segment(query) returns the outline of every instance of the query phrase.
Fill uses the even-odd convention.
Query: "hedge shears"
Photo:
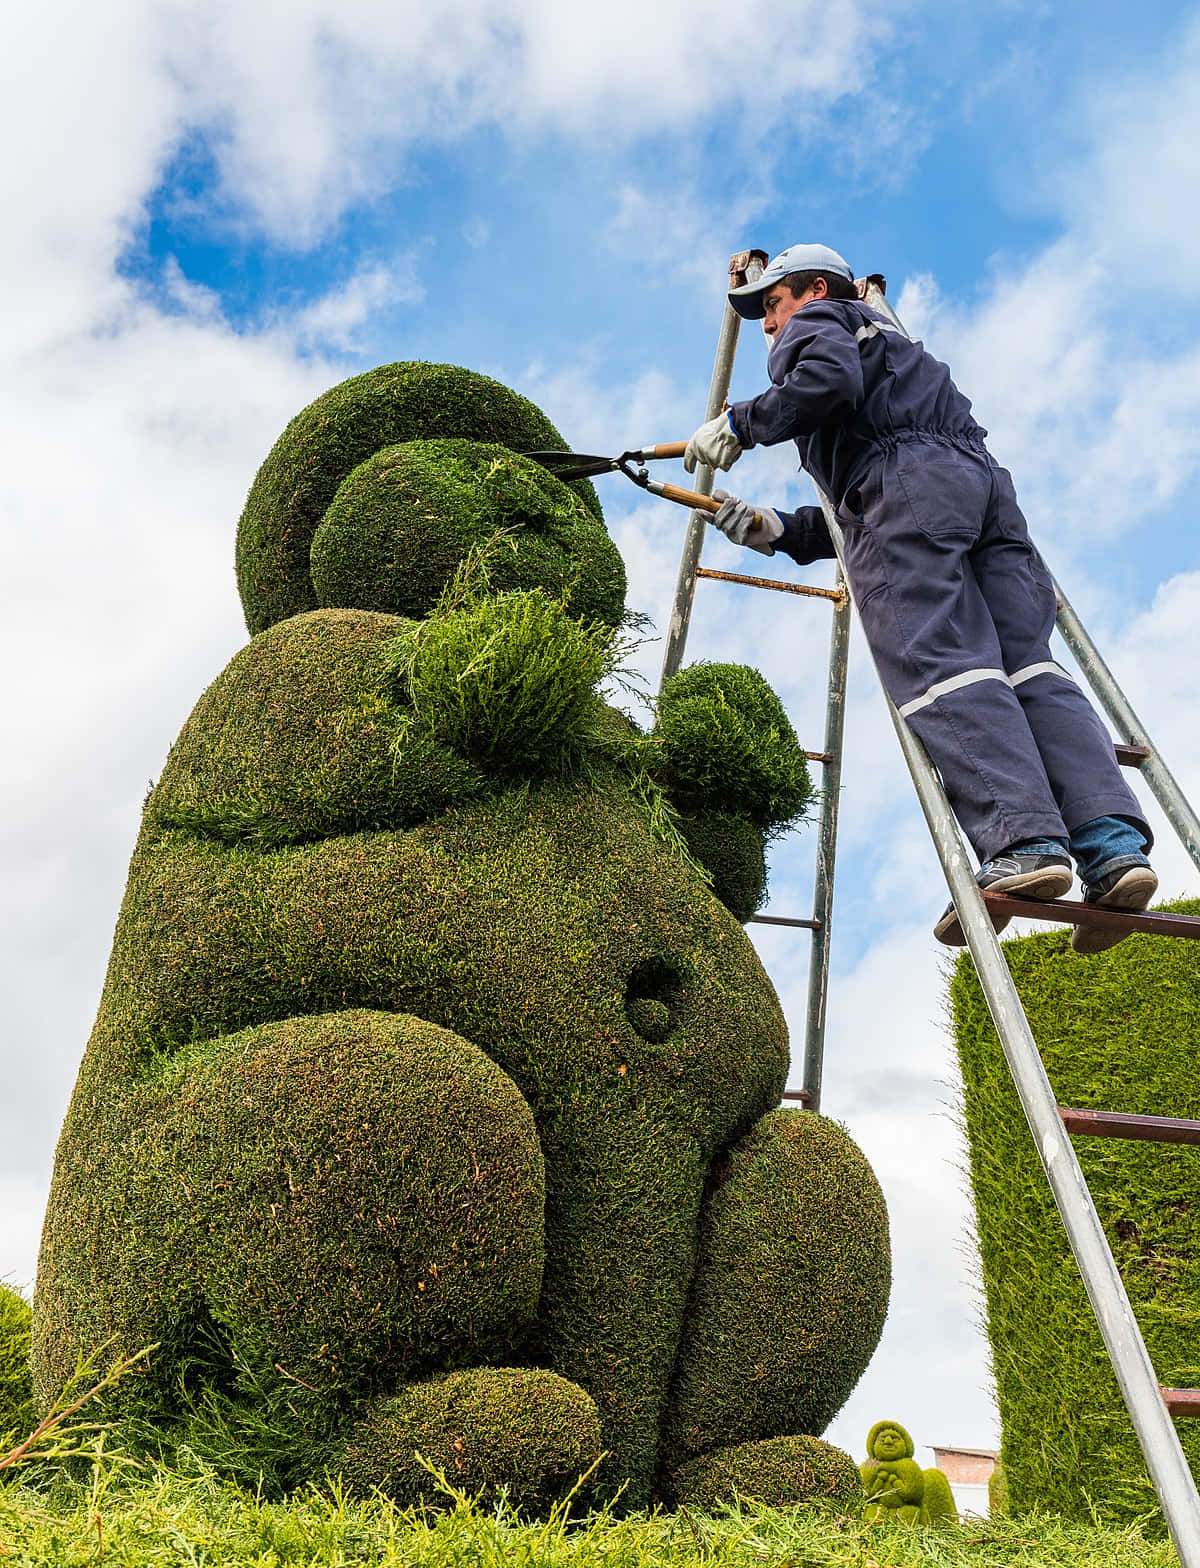
[[[676,442],[629,450],[614,458],[557,451],[526,452],[522,455],[537,463],[565,482],[579,479],[596,477],[607,472],[619,472],[650,493],[681,505],[715,514],[720,510],[721,503],[702,493],[652,479],[645,464],[651,461],[682,458],[688,442]]]

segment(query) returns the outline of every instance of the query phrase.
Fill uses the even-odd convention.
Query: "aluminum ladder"
[[[816,1112],[820,1105],[830,954],[830,943],[851,613],[851,601],[839,562],[836,588],[831,590],[741,574],[708,570],[700,566],[702,547],[711,516],[696,509],[690,515],[683,546],[675,596],[666,640],[661,680],[676,674],[682,662],[697,581],[721,581],[830,603],[833,609],[823,749],[804,753],[822,766],[812,916],[805,919],[755,914],[751,922],[809,930],[812,934],[801,1089],[785,1096]],[[741,319],[729,304],[725,305],[709,392],[706,419],[715,417],[726,404]],[[733,254],[729,264],[730,288],[759,277],[768,258],[765,252],[754,250]],[[697,468],[695,489],[711,495],[714,471],[702,465]]]
[[[1182,1567],[1200,1568],[1200,1496],[1172,1421],[1177,1416],[1200,1416],[1200,1390],[1160,1386],[1069,1135],[1086,1135],[1200,1145],[1200,1121],[1070,1108],[1058,1104],[988,911],[1052,922],[1200,940],[1200,918],[1177,915],[1110,911],[1067,900],[1041,902],[981,892],[945,793],[926,751],[885,693],[888,709],[949,887],[1005,1058]],[[831,659],[824,784],[813,920],[784,923],[814,926],[813,967],[805,1048],[804,1089],[796,1097],[815,1110],[819,1104],[837,809],[826,797],[839,787],[848,626],[842,533],[829,497],[817,492],[838,557],[839,576]],[[1057,627],[1121,739],[1114,747],[1119,761],[1140,771],[1194,864],[1200,869],[1200,821],[1057,583]],[[776,582],[703,572],[698,563],[707,514],[691,513],[664,664],[664,678],[680,666],[696,578],[719,575],[773,589]],[[722,408],[731,375],[738,317],[727,305],[706,418]],[[882,278],[867,279],[864,300],[904,331],[884,295]],[[760,251],[731,257],[731,277],[745,276]],[[712,471],[701,469],[700,489],[711,490]]]

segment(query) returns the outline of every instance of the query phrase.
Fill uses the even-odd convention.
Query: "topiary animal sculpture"
[[[865,1498],[864,1517],[868,1519],[895,1519],[912,1524],[933,1524],[958,1518],[948,1481],[943,1472],[935,1468],[923,1469],[913,1460],[914,1444],[907,1430],[895,1422],[883,1421],[872,1426],[867,1439],[867,1458],[859,1467]]]
[[[744,845],[720,871],[743,910],[761,895],[762,840],[804,806],[803,760],[777,701],[753,671],[687,670],[664,696],[656,741],[595,696],[614,659],[624,575],[588,487],[567,488],[511,450],[562,444],[538,410],[495,383],[449,367],[400,365],[337,386],[291,423],[254,481],[239,534],[239,576],[253,638],[200,699],[147,802],[100,1009],[59,1146],[35,1298],[35,1366],[41,1401],[51,1401],[81,1353],[110,1338],[129,1351],[157,1342],[147,1373],[123,1381],[127,1411],[211,1454],[228,1470],[285,1485],[332,1470],[405,1501],[435,1489],[417,1450],[469,1491],[503,1486],[523,1507],[541,1507],[604,1453],[602,1480],[634,1504],[707,1486],[841,1486],[813,1439],[852,1389],[881,1332],[889,1281],[886,1211],[866,1160],[834,1122],[777,1107],[786,1072],[786,1032],[776,996],[744,934],[673,830],[663,787],[678,797],[694,855],[704,857],[723,810]]]

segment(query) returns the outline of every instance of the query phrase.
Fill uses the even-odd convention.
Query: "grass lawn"
[[[1000,1564],[1028,1568],[1165,1568],[1177,1561],[1167,1542],[1149,1540],[1135,1529],[1102,1531],[1046,1517],[974,1522],[932,1531],[880,1525],[813,1511],[731,1510],[713,1517],[685,1513],[621,1516],[560,1511],[543,1524],[522,1523],[505,1508],[483,1509],[449,1490],[445,1512],[402,1511],[381,1500],[356,1501],[310,1492],[281,1504],[226,1486],[199,1467],[193,1475],[156,1467],[136,1473],[102,1460],[76,1481],[57,1480],[47,1488],[22,1484],[20,1475],[0,1487],[0,1564],[5,1568],[107,1564],[127,1568],[280,1568],[284,1565],[441,1565],[568,1565],[572,1568],[652,1568],[698,1564],[814,1568],[843,1563],[851,1568],[979,1568]]]

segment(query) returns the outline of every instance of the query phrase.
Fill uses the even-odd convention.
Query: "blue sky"
[[[889,279],[889,298],[971,395],[1044,548],[1187,787],[1200,794],[1200,716],[1191,658],[1200,594],[1194,511],[1200,460],[1200,215],[1200,15],[1178,6],[1061,5],[799,0],[748,25],[714,0],[579,9],[542,0],[448,0],[436,10],[375,0],[115,0],[102,11],[58,0],[22,14],[0,70],[9,161],[0,386],[10,764],[4,782],[8,1100],[0,1107],[0,1277],[30,1282],[55,1137],[94,1012],[142,797],[194,700],[245,638],[231,574],[235,523],[256,468],[289,417],[337,379],[393,358],[447,359],[496,376],[535,399],[578,449],[603,451],[686,436],[702,418],[730,251],[818,239]],[[897,1417],[923,1442],[986,1444],[997,1436],[975,1291],[943,1000],[943,958],[928,933],[945,895],[859,639],[852,668],[825,1107],[860,1138],[887,1192],[898,1254],[892,1317],[880,1353],[833,1435],[856,1452],[873,1420]],[[827,624],[824,610],[706,585],[688,654],[756,663],[782,692],[806,745],[820,746]],[[629,563],[632,603],[664,623],[685,515],[611,478],[601,482],[609,525]],[[727,485],[767,505],[808,496],[783,448],[746,456]],[[800,1036],[807,951],[794,935],[754,936]],[[803,913],[810,895],[811,835],[777,851],[773,909]],[[735,373],[735,396],[761,388],[763,343],[747,329]],[[1166,892],[1197,891],[1192,866],[1170,845],[1158,856]],[[745,555],[714,537],[707,564],[745,570]],[[661,651],[640,656],[653,680]]]

